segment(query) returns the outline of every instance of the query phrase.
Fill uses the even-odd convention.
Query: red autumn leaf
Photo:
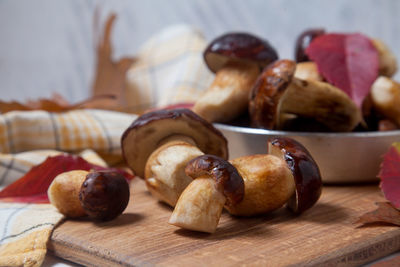
[[[310,59],[316,63],[319,71],[327,81],[346,92],[360,108],[363,101],[370,91],[371,86],[378,76],[379,62],[378,52],[369,38],[359,33],[351,34],[325,34],[315,38],[306,49],[306,53]]]
[[[395,225],[400,226],[400,211],[394,208],[390,203],[386,202],[379,202],[375,204],[379,207],[375,210],[367,213],[361,216],[356,223],[366,224],[385,223],[391,224]]]
[[[382,164],[381,165],[381,169],[378,176],[381,180],[380,187],[386,199],[389,200],[394,207],[400,210],[400,143],[394,143],[389,149],[389,151],[384,155]]]
[[[104,167],[92,164],[78,156],[68,155],[57,155],[59,156],[49,157],[42,163],[34,167],[22,177],[2,190],[0,193],[0,200],[4,201],[23,202],[48,203],[47,192],[48,187],[56,176],[61,173],[73,170],[115,170],[121,172],[130,181],[133,177],[132,175],[122,170]]]

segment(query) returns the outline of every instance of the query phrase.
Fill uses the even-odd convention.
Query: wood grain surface
[[[126,211],[114,221],[99,224],[88,220],[67,220],[55,228],[48,248],[57,256],[85,265],[110,266],[118,265],[129,266],[286,266],[357,266],[400,250],[400,228],[391,226],[358,227],[354,223],[360,215],[375,208],[375,202],[384,200],[377,185],[353,186],[324,186],[322,197],[315,207],[297,218],[284,208],[268,215],[250,218],[239,218],[223,213],[218,229],[215,234],[206,234],[179,229],[167,223],[171,212],[171,208],[158,202],[148,193],[142,180],[136,179],[132,184],[131,199]]]

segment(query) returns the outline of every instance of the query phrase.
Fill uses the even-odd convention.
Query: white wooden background
[[[113,40],[116,49],[115,54],[116,58],[126,54],[134,54],[143,42],[153,34],[166,26],[179,23],[185,23],[194,25],[203,31],[208,40],[227,31],[249,31],[268,39],[277,49],[281,57],[293,58],[294,38],[307,27],[324,27],[330,31],[360,32],[382,39],[392,48],[396,55],[400,58],[400,1],[394,0],[302,0],[246,0],[141,0],[107,1],[83,0],[0,0],[0,99],[4,100],[33,98],[49,96],[53,91],[59,92],[71,101],[77,101],[87,96],[93,75],[94,59],[93,16],[96,7],[100,8],[103,20],[108,13],[114,10],[118,15]]]

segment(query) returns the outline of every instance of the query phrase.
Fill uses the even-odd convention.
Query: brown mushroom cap
[[[260,76],[257,79],[251,92],[249,104],[249,111],[252,122],[252,126],[261,128],[274,129],[279,115],[279,103],[286,89],[293,79],[296,67],[296,62],[289,60],[279,60],[267,66]]]
[[[319,167],[305,147],[298,142],[290,138],[276,138],[268,142],[268,149],[269,153],[284,159],[287,163],[293,174],[296,186],[296,194],[294,194],[288,202],[288,207],[294,212],[299,214],[312,207],[320,197],[322,189],[322,182]]]
[[[203,54],[205,62],[211,71],[216,72],[224,66],[229,61],[238,61],[253,62],[257,64],[262,68],[279,58],[275,50],[268,42],[257,37],[246,33],[228,33],[213,40],[206,49]]]
[[[257,79],[250,93],[249,112],[252,122],[252,126],[261,128],[274,129],[281,129],[285,121],[286,115],[294,115],[303,118],[313,119],[324,126],[331,131],[351,131],[359,124],[362,119],[360,110],[348,95],[338,88],[328,83],[314,80],[303,80],[295,77],[296,65],[294,61],[286,60],[279,60],[269,65]]]
[[[244,194],[244,183],[243,179],[236,168],[231,164],[227,161],[219,157],[212,155],[202,155],[189,161],[185,169],[186,174],[194,179],[201,176],[206,175],[212,176],[216,182],[216,187],[219,191],[223,193],[227,200],[225,205],[228,206],[234,205],[242,201]]]
[[[122,153],[128,166],[140,177],[144,177],[144,170],[146,162],[151,153],[158,147],[163,139],[176,135],[182,135],[187,136],[193,139],[197,147],[204,153],[216,155],[227,160],[228,154],[227,141],[220,131],[211,124],[188,109],[172,109],[170,110],[159,110],[147,113],[137,118],[123,134],[121,140]]]
[[[325,34],[325,30],[322,28],[315,28],[313,29],[309,29],[304,31],[300,34],[296,40],[295,51],[295,56],[296,62],[300,62],[309,61],[309,57],[305,54],[305,50],[309,45],[313,39],[324,34]]]

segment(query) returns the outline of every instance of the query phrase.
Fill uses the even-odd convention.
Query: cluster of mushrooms
[[[400,128],[400,84],[390,79],[397,70],[396,58],[386,45],[379,40],[374,39],[373,44],[379,53],[379,77],[372,86],[370,93],[364,102],[362,109],[358,108],[349,96],[337,87],[325,81],[318,71],[316,64],[308,59],[304,51],[312,39],[324,33],[322,29],[314,29],[303,32],[297,39],[295,51],[296,61],[290,60],[278,60],[278,55],[275,50],[268,42],[257,37],[246,33],[232,33],[221,36],[212,41],[204,52],[204,61],[211,71],[215,73],[215,78],[212,84],[194,105],[193,111],[210,122],[222,122],[267,129],[282,130],[336,132],[342,132],[366,130],[391,130]]]
[[[210,233],[215,232],[224,206],[230,214],[238,216],[250,216],[263,214],[279,208],[286,204],[294,213],[299,214],[313,206],[320,197],[322,185],[319,168],[307,150],[300,143],[288,138],[276,138],[267,142],[265,154],[245,156],[228,161],[227,139],[212,124],[189,109],[166,109],[146,113],[137,118],[124,133],[121,140],[123,155],[128,165],[136,175],[144,179],[148,189],[154,197],[174,208],[169,220],[170,224],[186,229]]]

